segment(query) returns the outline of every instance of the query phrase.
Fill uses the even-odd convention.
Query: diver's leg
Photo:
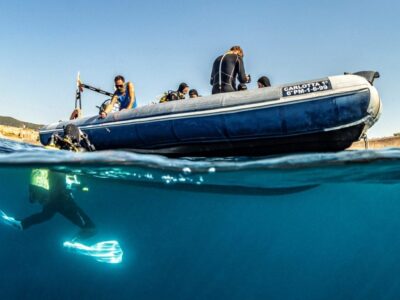
[[[34,225],[42,223],[50,219],[55,215],[57,211],[55,207],[53,205],[50,204],[43,206],[42,212],[34,214],[22,220],[21,221],[22,229],[24,230]]]
[[[77,226],[81,228],[80,232],[76,235],[75,239],[83,239],[88,238],[96,234],[97,230],[95,225],[89,217],[73,200],[72,196],[69,196],[60,203],[58,212]]]

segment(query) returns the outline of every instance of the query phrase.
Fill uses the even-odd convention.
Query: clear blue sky
[[[214,58],[235,44],[240,44],[245,52],[245,63],[247,71],[254,78],[267,74],[274,84],[278,84],[339,74],[345,71],[378,70],[382,76],[376,84],[383,99],[384,111],[381,119],[371,132],[371,136],[388,135],[400,130],[400,103],[398,88],[400,84],[400,3],[394,0],[366,1],[343,0],[277,1],[260,0],[256,1],[160,1],[70,1],[26,0],[26,1],[0,1],[0,61],[1,115],[9,115],[26,121],[48,123],[67,118],[73,108],[76,72],[80,71],[84,82],[113,91],[113,76],[121,74],[136,85],[138,103],[149,103],[165,90],[176,88],[180,81],[185,81],[205,95],[210,93],[209,76]],[[87,90],[83,97],[85,114],[97,113],[95,106],[106,99]]]

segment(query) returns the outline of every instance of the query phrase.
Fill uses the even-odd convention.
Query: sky
[[[369,136],[387,136],[400,131],[400,102],[398,89],[400,77],[400,2],[392,0],[369,1],[343,0],[294,1],[276,0],[238,1],[234,0],[176,1],[161,0],[137,1],[115,0],[111,1],[43,0],[8,1],[0,0],[0,115],[12,116],[21,120],[45,124],[67,119],[73,109],[76,84],[76,75],[79,70],[83,82],[113,92],[113,77],[120,74],[135,84],[138,104],[142,105],[153,101],[165,91],[177,88],[179,82],[185,82],[205,96],[210,93],[209,79],[213,60],[233,45],[240,45],[244,50],[246,72],[251,74],[253,79],[266,74],[273,85],[277,85],[364,70],[377,70],[382,75],[375,84],[383,100],[383,113],[380,120],[369,132]],[[83,108],[85,116],[98,113],[97,106],[107,98],[86,90],[83,95]],[[248,88],[256,88],[256,79]]]

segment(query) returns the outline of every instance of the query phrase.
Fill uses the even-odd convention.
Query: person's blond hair
[[[233,46],[232,46],[230,50],[230,51],[234,51],[238,52],[241,57],[245,56],[244,55],[243,49],[239,46],[237,45]]]

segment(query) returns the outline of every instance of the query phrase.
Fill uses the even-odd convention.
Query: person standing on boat
[[[125,83],[125,77],[119,75],[114,78],[115,86],[116,90],[111,100],[111,102],[102,109],[100,113],[100,118],[106,118],[107,114],[111,112],[116,104],[119,104],[119,110],[130,109],[138,107],[136,103],[135,91],[133,83],[129,82]]]
[[[212,86],[212,94],[231,92],[237,91],[236,78],[241,84],[250,83],[251,78],[250,75],[246,75],[243,60],[244,54],[242,48],[239,46],[233,46],[230,50],[223,55],[219,56],[214,62],[212,70],[210,83]]]

